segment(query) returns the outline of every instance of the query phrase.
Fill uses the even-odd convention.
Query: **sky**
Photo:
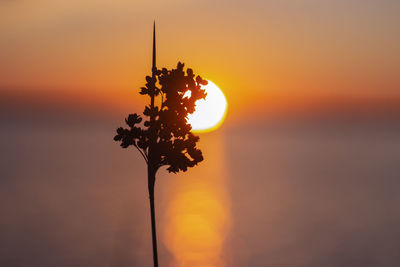
[[[157,21],[157,66],[172,68],[179,61],[183,61],[197,73],[217,84],[227,96],[232,118],[246,116],[253,111],[268,114],[276,108],[287,109],[296,105],[311,106],[330,101],[341,103],[347,99],[354,101],[384,102],[388,99],[399,98],[399,69],[400,57],[397,49],[400,45],[400,5],[398,1],[316,1],[312,0],[256,1],[63,1],[29,1],[0,1],[0,60],[0,89],[2,94],[16,98],[47,99],[51,102],[57,99],[98,109],[121,110],[125,111],[134,104],[144,101],[136,93],[138,88],[144,84],[144,75],[149,74],[151,59],[152,22]]]
[[[157,173],[156,194],[156,210],[160,266],[179,267],[202,267],[383,266],[400,266],[399,198],[400,118],[400,53],[400,1],[349,0],[203,1],[99,1],[0,0],[0,190],[0,266],[92,266],[101,267],[152,266],[151,238],[145,164],[136,150],[120,148],[113,140],[116,128],[122,125],[127,114],[142,111],[146,99],[137,93],[151,70],[152,28],[155,19],[157,32],[157,67],[173,68],[179,60],[220,87],[228,100],[226,120],[217,130],[200,134],[199,148],[203,151],[205,161],[184,173],[168,174],[164,168]]]

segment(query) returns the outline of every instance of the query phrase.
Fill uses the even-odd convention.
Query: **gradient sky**
[[[111,139],[128,113],[141,112],[146,99],[137,94],[151,68],[152,23],[157,22],[157,61],[159,67],[175,67],[178,60],[183,61],[197,73],[219,85],[227,96],[229,105],[227,120],[218,131],[201,134],[200,146],[206,159],[193,170],[173,176],[162,169],[157,177],[156,200],[160,260],[162,267],[179,265],[223,267],[309,266],[313,267],[400,266],[399,160],[400,156],[400,53],[400,1],[343,0],[211,1],[114,1],[0,0],[0,189],[0,266],[33,266],[48,267],[68,265],[87,267],[150,266],[152,258],[145,165],[136,150],[123,150]],[[308,113],[317,116],[315,120],[299,120],[295,117],[270,120],[268,116],[276,108],[288,109],[297,115],[296,105],[339,110],[346,106],[341,118],[318,112]],[[351,117],[360,106],[369,109],[366,117]],[[377,109],[390,106],[398,112],[379,113]],[[88,106],[95,109],[93,114],[81,112]],[[266,116],[259,120],[239,120],[249,117]]]
[[[143,76],[149,73],[151,61],[151,32],[153,18],[157,23],[158,66],[174,67],[178,60],[183,61],[197,73],[219,85],[228,97],[231,112],[239,114],[258,103],[263,111],[267,106],[286,105],[303,99],[350,98],[391,98],[400,96],[399,64],[400,30],[400,3],[396,1],[343,1],[310,0],[248,1],[99,1],[16,1],[0,1],[0,89],[3,94],[18,93],[28,97],[34,95],[42,97],[65,96],[85,104],[101,99],[98,103],[115,107],[127,106],[140,99],[136,91],[144,82]]]

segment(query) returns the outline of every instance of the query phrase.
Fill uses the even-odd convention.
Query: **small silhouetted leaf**
[[[141,87],[141,89],[140,94],[143,95],[149,94],[149,89],[145,87]]]
[[[136,114],[130,114],[125,120],[126,124],[131,127],[132,127],[136,124],[141,122],[142,120],[142,118],[135,113]]]

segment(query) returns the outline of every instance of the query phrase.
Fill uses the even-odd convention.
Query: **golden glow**
[[[222,124],[226,113],[227,106],[227,102],[225,97],[223,93],[219,87],[209,80],[208,83],[204,88],[207,94],[206,98],[196,101],[196,109],[194,113],[188,115],[187,120],[191,125],[194,131],[209,131],[215,129]]]
[[[163,240],[165,245],[174,256],[175,260],[169,264],[175,267],[225,267],[226,263],[223,259],[223,246],[225,238],[230,226],[230,206],[228,196],[226,181],[226,177],[227,173],[224,162],[224,153],[222,140],[223,136],[209,135],[202,137],[203,149],[204,154],[207,156],[207,160],[194,169],[190,170],[190,174],[183,177],[179,175],[172,177],[168,185],[171,189],[167,197],[172,197],[167,203],[166,215],[163,232]]]
[[[213,192],[212,188],[208,187],[199,190],[195,188],[191,188],[186,192],[176,195],[174,200],[170,204],[169,212],[170,216],[170,222],[166,231],[167,240],[166,245],[173,253],[176,258],[178,264],[182,266],[222,266],[220,256],[224,234],[223,224],[226,217],[226,210],[221,202],[217,192]]]

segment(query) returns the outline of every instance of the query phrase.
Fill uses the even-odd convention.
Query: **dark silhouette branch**
[[[134,145],[140,153],[144,159],[147,164],[148,162],[148,158],[146,153],[144,152],[146,151],[142,151],[137,145]]]

